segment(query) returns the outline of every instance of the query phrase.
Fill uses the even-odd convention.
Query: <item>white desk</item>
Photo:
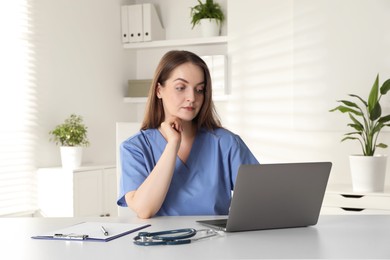
[[[323,258],[330,259],[339,258],[362,259],[366,258],[373,259],[390,259],[390,215],[352,215],[332,216],[322,215],[317,225],[312,227],[232,233],[227,233],[221,237],[202,240],[187,245],[142,247],[133,244],[132,239],[135,234],[131,234],[109,242],[94,242],[35,240],[29,237],[84,221],[124,222],[137,223],[149,223],[153,225],[143,231],[156,231],[188,227],[203,228],[194,221],[211,217],[161,217],[148,220],[116,218],[0,218],[0,242],[2,259],[44,260],[79,259],[127,259],[212,259],[219,258],[226,259],[233,258],[238,259],[253,258],[257,259],[266,258],[278,259],[289,258],[319,259]]]

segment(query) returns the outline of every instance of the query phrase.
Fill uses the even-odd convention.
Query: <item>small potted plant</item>
[[[338,100],[341,104],[329,112],[338,111],[348,114],[351,121],[347,126],[353,129],[352,132],[346,133],[341,141],[350,140],[355,140],[360,143],[362,151],[362,155],[350,155],[350,161],[353,189],[356,191],[370,192],[383,191],[384,187],[384,182],[386,171],[387,156],[383,155],[375,155],[376,148],[385,148],[388,146],[383,143],[378,143],[378,136],[383,128],[389,126],[390,115],[382,116],[382,111],[380,103],[381,97],[387,94],[390,88],[390,79],[386,80],[379,89],[379,76],[378,74],[372,87],[367,100],[366,100],[355,94],[348,94],[359,102],[359,104],[352,101],[344,100]]]
[[[76,168],[81,165],[82,157],[82,148],[89,146],[89,141],[87,137],[87,128],[84,124],[81,116],[72,114],[66,119],[65,119],[64,123],[56,126],[53,130],[48,133],[51,135],[50,141],[53,141],[55,144],[60,146],[61,155],[61,159],[63,168]]]
[[[191,8],[191,18],[192,30],[196,25],[200,24],[203,36],[206,37],[219,36],[221,26],[225,18],[220,5],[212,0],[206,0],[205,4],[199,0],[198,1],[199,4]]]

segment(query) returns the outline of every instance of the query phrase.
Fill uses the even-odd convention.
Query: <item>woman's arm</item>
[[[137,190],[129,192],[125,195],[125,199],[128,206],[135,211],[138,217],[143,218],[149,218],[155,215],[162,205],[164,201],[169,188],[175,167],[176,159],[181,141],[181,122],[177,119],[173,119],[169,121],[161,123],[161,132],[167,140],[167,144],[160,158],[152,171],[149,175]]]

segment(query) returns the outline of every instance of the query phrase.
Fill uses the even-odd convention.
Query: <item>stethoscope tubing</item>
[[[142,246],[168,245],[175,245],[188,244],[192,242],[192,241],[196,241],[218,235],[216,231],[211,229],[206,229],[196,230],[192,228],[186,228],[184,229],[179,229],[169,230],[157,232],[139,232],[137,236],[133,238],[134,244]],[[199,232],[203,232],[206,231],[206,235],[196,238],[192,238]],[[182,234],[180,235],[173,235],[175,234]]]
[[[197,232],[194,228],[187,228],[185,229],[181,229],[169,230],[157,232],[139,232],[137,236],[133,240],[134,244],[143,246],[162,245],[172,245],[187,244],[191,243],[191,237],[195,236]],[[166,235],[182,234],[183,235],[170,236]]]

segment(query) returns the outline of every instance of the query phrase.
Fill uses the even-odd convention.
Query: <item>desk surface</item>
[[[225,233],[221,236],[198,241],[187,245],[142,247],[132,244],[133,233],[109,242],[93,242],[38,240],[30,239],[31,236],[51,231],[84,221],[117,222],[145,224],[152,224],[144,231],[158,231],[171,229],[192,227],[198,229],[205,228],[194,221],[201,219],[207,219],[211,217],[159,217],[148,220],[133,218],[0,218],[0,229],[2,233],[0,237],[1,256],[7,256],[3,259],[43,260],[50,259],[119,259],[208,259],[212,258],[235,259],[265,259],[298,259],[336,259],[346,258],[355,259],[390,259],[390,215],[343,215],[335,216],[321,215],[317,225],[311,227],[231,233]]]

